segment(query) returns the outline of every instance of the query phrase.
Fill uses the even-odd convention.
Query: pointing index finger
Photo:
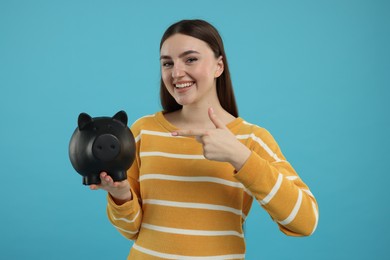
[[[197,129],[190,129],[186,130],[177,130],[171,133],[173,137],[174,136],[203,136],[207,134],[206,131],[207,130]]]
[[[209,117],[211,121],[212,121],[216,128],[225,129],[226,127],[224,123],[220,120],[214,112],[214,110],[211,106],[208,111]]]

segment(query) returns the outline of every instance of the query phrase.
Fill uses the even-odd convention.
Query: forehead
[[[175,34],[166,39],[162,45],[160,52],[161,55],[173,56],[178,55],[186,51],[191,50],[198,51],[196,52],[203,53],[212,53],[211,49],[206,42],[191,36],[180,34]]]

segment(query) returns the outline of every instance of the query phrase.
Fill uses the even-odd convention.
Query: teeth
[[[177,84],[175,86],[178,88],[183,88],[191,86],[193,83],[191,82],[187,83]]]

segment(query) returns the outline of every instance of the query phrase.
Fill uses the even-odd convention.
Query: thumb
[[[208,110],[208,114],[210,119],[216,127],[217,129],[219,128],[221,129],[225,129],[226,127],[222,121],[218,118],[214,112],[213,108],[211,106]]]

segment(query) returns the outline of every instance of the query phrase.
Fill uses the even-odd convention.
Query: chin
[[[194,103],[194,101],[195,100],[186,98],[183,98],[179,99],[175,99],[178,104],[183,106],[187,105],[190,105]]]

